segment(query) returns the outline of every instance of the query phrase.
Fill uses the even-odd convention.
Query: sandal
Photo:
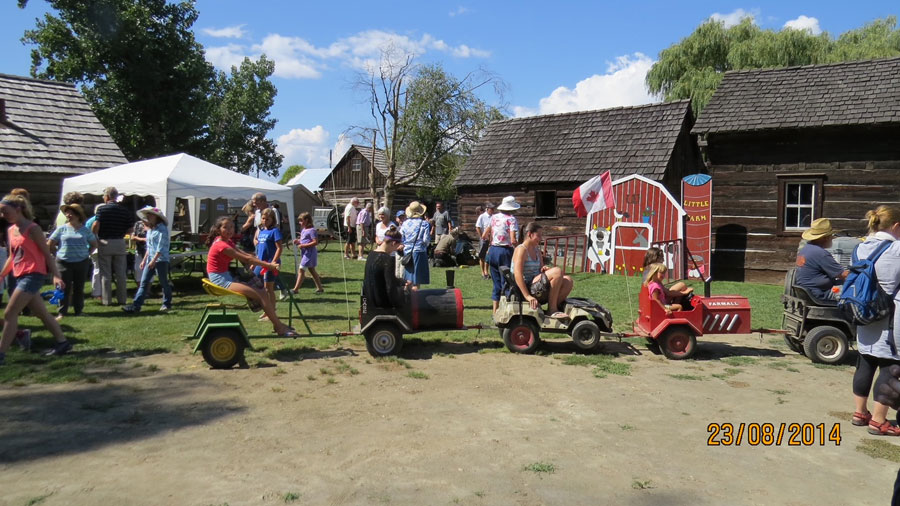
[[[321,294],[325,292],[324,288],[320,289],[318,289],[314,292],[317,294]]]
[[[854,412],[851,421],[852,425],[857,426],[868,426],[872,418],[872,413],[867,411],[866,413]]]
[[[556,319],[564,319],[569,318],[567,314],[563,312],[557,311],[549,316],[549,318]]]
[[[868,425],[868,430],[869,434],[876,435],[900,436],[900,427],[894,426],[888,421],[879,424],[873,420],[871,420]]]

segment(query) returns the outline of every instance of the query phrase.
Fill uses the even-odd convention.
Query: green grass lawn
[[[114,375],[126,357],[162,353],[190,353],[194,343],[183,336],[192,333],[206,304],[218,300],[202,291],[199,272],[192,277],[175,279],[174,310],[167,314],[157,313],[161,299],[150,299],[140,314],[132,316],[124,314],[119,307],[104,307],[94,300],[87,301],[83,317],[69,317],[62,320],[64,332],[75,345],[75,354],[60,358],[45,358],[36,353],[23,353],[13,346],[7,356],[7,365],[0,367],[0,383],[26,384],[35,382],[96,381],[99,373]],[[364,262],[343,260],[334,243],[318,257],[326,292],[316,296],[312,280],[307,280],[298,297],[303,311],[312,330],[317,333],[347,331],[357,324],[358,298],[362,282]],[[574,296],[591,298],[606,306],[613,314],[616,331],[629,330],[631,321],[637,316],[637,294],[640,288],[639,278],[576,273]],[[739,294],[749,298],[753,308],[752,327],[776,328],[781,324],[780,286],[748,283],[718,282],[713,284],[713,294]],[[256,350],[247,352],[248,363],[252,366],[285,359],[294,359],[307,352],[335,347],[335,338],[317,338],[289,339],[275,337],[253,341]],[[467,324],[491,324],[491,282],[481,278],[478,266],[456,269],[456,284],[462,291],[465,303],[465,320]],[[425,342],[438,340],[446,342],[495,341],[501,345],[498,332],[489,329],[480,331],[422,333],[415,336]],[[250,334],[271,334],[271,324],[256,322],[256,317],[236,297],[223,299],[237,308]],[[35,317],[22,317],[19,324],[34,331],[34,350],[39,351],[52,345],[52,337]],[[288,254],[282,275],[289,286],[294,286],[293,261]],[[431,287],[445,286],[445,269],[431,269]],[[279,315],[287,316],[287,302],[279,302]],[[360,336],[341,339],[358,345],[363,342]],[[132,281],[129,288],[129,296],[133,295],[135,287]],[[294,327],[302,331],[302,322],[294,322]],[[702,293],[702,284],[695,284],[697,292]]]

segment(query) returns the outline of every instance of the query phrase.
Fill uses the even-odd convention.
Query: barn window
[[[782,177],[779,181],[779,231],[784,232],[801,232],[811,226],[812,221],[822,216],[822,179]]]
[[[535,212],[534,216],[538,218],[555,218],[557,215],[557,206],[556,191],[535,191],[535,201],[534,206]]]
[[[351,160],[351,170],[354,171],[360,171],[362,168],[362,160],[359,158],[355,158]]]

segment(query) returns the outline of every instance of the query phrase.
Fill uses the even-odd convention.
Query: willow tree
[[[709,20],[701,24],[692,34],[662,51],[646,76],[646,83],[651,93],[661,96],[666,102],[690,98],[696,115],[707,104],[726,71],[748,69],[772,68],[888,57],[900,55],[900,36],[895,17],[888,17],[849,31],[834,39],[826,32],[816,35],[809,31],[784,28],[778,31],[760,28],[749,18],[743,19],[739,24],[726,28],[721,21]]]

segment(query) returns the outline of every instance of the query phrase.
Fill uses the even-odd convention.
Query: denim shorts
[[[20,290],[26,293],[33,294],[39,293],[45,282],[46,278],[46,274],[35,273],[27,274],[20,277],[16,278],[16,290]]]
[[[222,273],[209,272],[208,275],[211,282],[216,285],[227,289],[231,285],[234,280],[230,272],[227,271]]]

